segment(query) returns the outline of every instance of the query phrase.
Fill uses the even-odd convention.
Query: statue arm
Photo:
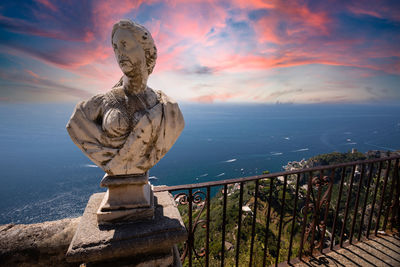
[[[102,95],[98,95],[89,100],[78,103],[67,125],[67,130],[73,142],[97,165],[103,168],[106,163],[111,160],[113,156],[118,152],[118,148],[110,146],[110,141],[102,129],[100,124],[96,121],[100,120],[103,114],[103,99]]]

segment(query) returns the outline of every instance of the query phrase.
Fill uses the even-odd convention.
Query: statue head
[[[143,26],[129,20],[124,19],[114,24],[112,31],[111,40],[115,55],[119,65],[124,74],[128,76],[133,71],[138,68],[146,72],[147,76],[151,74],[155,66],[157,55],[157,50],[150,32]]]

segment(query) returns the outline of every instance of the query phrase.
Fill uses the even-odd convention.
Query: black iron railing
[[[167,187],[157,187],[154,191],[168,191],[173,193],[188,230],[188,240],[180,247],[183,266],[266,266],[282,262],[291,263],[301,260],[319,250],[341,247],[363,238],[368,238],[372,231],[375,236],[382,231],[398,229],[400,217],[399,198],[400,191],[399,170],[399,155],[389,157],[290,171],[226,180]]]

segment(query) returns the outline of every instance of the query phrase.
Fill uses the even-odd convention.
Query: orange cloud
[[[235,0],[233,1],[238,7],[243,8],[260,9],[264,8],[268,9],[275,8],[275,4],[273,3],[276,1],[266,0]]]

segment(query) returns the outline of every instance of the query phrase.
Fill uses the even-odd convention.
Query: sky
[[[317,1],[288,0],[284,1],[244,0],[168,0],[164,1],[100,0],[87,1],[83,0],[56,1],[52,0],[7,0],[0,2],[0,102],[74,102],[87,99],[96,94],[107,92],[118,81],[122,74],[115,59],[111,45],[110,37],[113,24],[121,19],[130,19],[143,25],[151,32],[158,50],[158,57],[155,69],[149,78],[148,84],[151,88],[163,91],[178,101],[208,103],[400,103],[400,1],[371,0]]]

